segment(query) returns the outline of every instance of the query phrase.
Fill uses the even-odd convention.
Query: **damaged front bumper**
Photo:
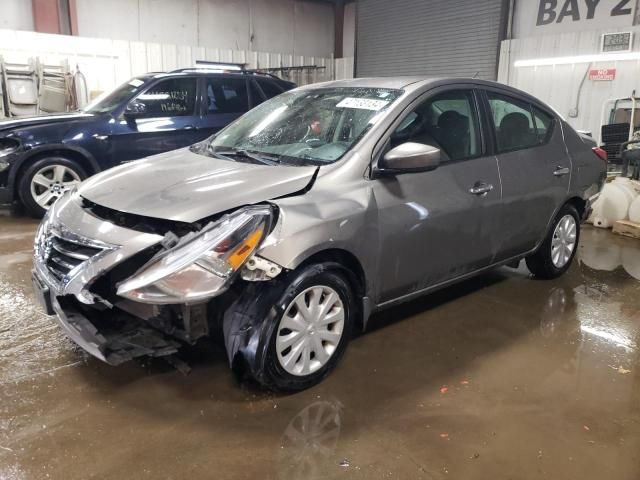
[[[162,248],[164,235],[131,229],[103,219],[74,199],[72,195],[67,195],[58,201],[50,210],[38,230],[34,247],[33,290],[46,314],[52,315],[68,337],[93,356],[112,365],[116,365],[140,356],[163,356],[175,354],[182,345],[192,345],[200,338],[209,335],[210,324],[218,321],[222,326],[222,316],[239,292],[226,288],[217,295],[200,302],[157,304],[132,300],[117,294],[116,289],[119,281],[130,276]],[[248,284],[272,279],[281,273],[282,267],[258,256],[253,256],[239,275]]]
[[[162,240],[162,236],[129,229],[107,222],[86,211],[67,194],[52,207],[39,228],[36,238],[32,276],[34,294],[46,313],[53,316],[66,335],[88,353],[109,364],[116,365],[140,356],[163,356],[176,353],[182,345],[195,342],[195,336],[209,334],[206,325],[206,310],[199,306],[179,306],[160,308],[116,299],[106,300],[92,290],[92,286],[115,268]],[[192,328],[185,332],[184,323]]]
[[[182,344],[178,339],[173,338],[143,321],[121,311],[88,311],[93,308],[85,306],[72,297],[56,297],[34,270],[33,275],[34,291],[39,302],[47,314],[54,316],[56,322],[70,339],[93,356],[111,365],[117,365],[141,356],[159,357],[176,353]]]

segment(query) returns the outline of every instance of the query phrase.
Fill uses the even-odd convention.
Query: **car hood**
[[[192,152],[188,149],[181,149],[132,162],[107,170],[92,177],[80,185],[78,192],[82,197],[98,205],[123,212],[157,218],[185,222],[193,222],[214,214],[244,205],[265,201],[304,189],[311,181],[318,166],[300,167],[253,164],[214,158]]]
[[[93,118],[94,114],[82,113],[62,113],[14,118],[0,120],[0,131],[21,128],[67,122],[71,121],[86,120]]]

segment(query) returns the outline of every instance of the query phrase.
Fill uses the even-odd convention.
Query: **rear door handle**
[[[494,186],[492,184],[488,184],[484,182],[478,181],[468,190],[471,194],[480,196],[484,196],[493,190]]]
[[[557,166],[555,171],[553,173],[554,176],[562,176],[566,175],[570,173],[570,169],[567,167]]]
[[[183,130],[192,130],[196,128],[192,125],[187,125],[183,127]]]

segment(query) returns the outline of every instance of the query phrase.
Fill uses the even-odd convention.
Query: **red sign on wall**
[[[616,74],[616,68],[609,68],[607,69],[591,69],[589,72],[589,80],[596,81],[611,81],[615,80]]]

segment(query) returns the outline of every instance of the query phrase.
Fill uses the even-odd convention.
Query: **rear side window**
[[[268,80],[259,79],[258,82],[260,86],[267,98],[271,98],[278,95],[284,91],[284,90],[279,87],[276,83]]]
[[[196,78],[171,78],[173,79],[164,79],[136,98],[135,102],[144,106],[144,112],[143,116],[150,118],[172,116],[189,116],[194,114],[196,91]]]
[[[531,111],[531,106],[527,103],[515,99],[490,92],[488,92],[488,97],[495,128],[499,152],[513,151],[538,145],[538,140],[536,130]]]
[[[212,114],[245,113],[248,109],[248,100],[247,83],[244,78],[209,78],[207,81],[207,113]]]
[[[491,108],[499,152],[506,152],[529,148],[545,143],[549,140],[553,127],[553,117],[540,109],[526,102],[491,92],[487,92],[489,103]]]

